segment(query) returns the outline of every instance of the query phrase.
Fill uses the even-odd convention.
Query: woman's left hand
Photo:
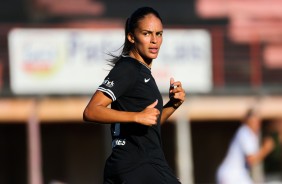
[[[184,102],[185,98],[185,94],[186,96],[184,89],[183,90],[182,85],[180,81],[174,81],[174,78],[170,78],[170,87],[169,92],[170,104],[171,102],[174,108],[177,108]]]

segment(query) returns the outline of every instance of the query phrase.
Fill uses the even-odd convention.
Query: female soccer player
[[[112,145],[112,153],[109,157],[106,162],[104,173],[104,184],[175,184],[180,183],[168,165],[161,146],[161,136],[160,127],[183,102],[185,98],[185,93],[180,82],[171,78],[169,91],[170,95],[170,101],[163,106],[163,100],[155,81],[151,73],[153,59],[157,58],[162,43],[163,29],[162,20],[157,11],[149,7],[143,7],[136,10],[126,22],[125,29],[125,40],[121,55],[113,58],[112,63],[114,65],[102,84],[98,88],[92,97],[84,112],[84,120],[89,121],[103,123],[111,123]],[[111,109],[106,107],[111,104]]]

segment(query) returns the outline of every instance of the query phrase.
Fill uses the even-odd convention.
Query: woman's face
[[[248,118],[247,123],[249,125],[253,128],[256,133],[258,133],[260,131],[261,125],[261,120],[259,115],[258,114],[254,114],[252,115]]]
[[[129,34],[128,37],[129,41],[134,44],[133,51],[132,49],[133,54],[138,60],[147,62],[146,61],[150,62],[153,59],[157,58],[160,47],[162,43],[162,39],[163,29],[162,23],[159,18],[152,14],[147,14],[144,18],[140,20],[136,29],[135,29],[133,34]]]

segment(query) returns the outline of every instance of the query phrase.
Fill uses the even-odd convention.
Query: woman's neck
[[[131,51],[130,53],[129,51],[129,56],[137,60],[142,63],[149,68],[151,68],[152,63],[152,59],[148,59],[144,58],[139,54],[133,51]]]

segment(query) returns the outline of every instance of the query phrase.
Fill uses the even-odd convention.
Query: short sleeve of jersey
[[[243,150],[246,156],[254,154],[258,151],[259,147],[258,139],[255,134],[250,129],[245,126],[243,127],[242,128],[240,134],[240,142]]]
[[[133,87],[136,82],[138,74],[138,67],[136,67],[134,63],[130,63],[130,61],[123,61],[121,62],[116,64],[109,73],[106,77],[104,81],[98,88],[98,90],[103,92],[105,93],[114,101],[124,94]]]

